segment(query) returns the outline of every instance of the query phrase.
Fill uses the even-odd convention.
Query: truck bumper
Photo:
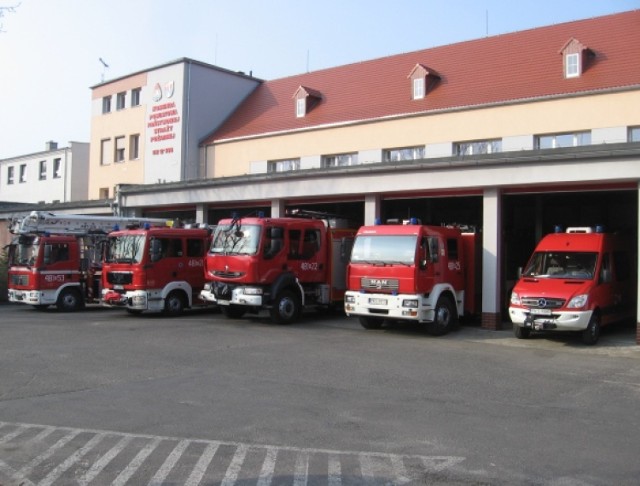
[[[527,328],[532,330],[557,331],[582,331],[587,328],[593,312],[592,310],[582,311],[564,311],[554,312],[550,315],[540,315],[533,313],[528,309],[510,306],[509,309],[509,315],[513,324],[523,328]]]
[[[419,295],[399,295],[363,293],[351,291],[346,291],[344,299],[344,307],[345,313],[349,316],[362,316],[375,317],[394,320],[410,320],[420,322],[433,322],[435,315],[435,308],[430,302],[426,301]]]
[[[127,291],[122,293],[104,288],[102,295],[102,303],[107,306],[112,307],[123,307],[135,311],[160,311],[164,309],[164,300],[161,296],[159,291],[155,292],[147,291]]]
[[[56,303],[57,297],[57,293],[54,291],[23,290],[10,289],[8,291],[8,301],[14,303],[22,303],[32,305],[52,305]]]

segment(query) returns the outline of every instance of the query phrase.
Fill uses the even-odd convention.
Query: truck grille
[[[243,272],[220,271],[214,271],[213,274],[215,277],[224,278],[239,278],[245,275],[244,274]]]
[[[11,281],[12,285],[20,286],[24,286],[28,285],[29,278],[28,275],[12,275],[11,277]]]
[[[542,308],[553,309],[560,308],[564,305],[565,301],[564,299],[559,299],[539,297],[527,297],[522,299],[522,305],[526,307],[533,308]]]
[[[399,286],[399,281],[396,279],[389,279],[367,278],[361,278],[361,288],[363,289],[387,291],[393,291],[398,290]]]
[[[109,284],[116,285],[124,285],[131,284],[133,275],[131,272],[107,272],[107,280]]]

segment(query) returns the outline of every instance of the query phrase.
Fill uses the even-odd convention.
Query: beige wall
[[[331,154],[459,141],[479,140],[536,134],[579,131],[600,128],[640,124],[637,108],[640,104],[640,90],[621,93],[594,95],[458,111],[319,130],[211,145],[206,150],[207,177],[223,177],[250,173],[250,162]]]

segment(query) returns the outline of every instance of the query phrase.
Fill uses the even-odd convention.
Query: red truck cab
[[[636,289],[635,264],[632,260],[632,253],[628,241],[620,235],[603,232],[599,229],[580,227],[547,235],[538,244],[511,294],[509,315],[513,323],[515,336],[520,339],[529,337],[530,333],[536,331],[581,331],[584,344],[595,344],[598,340],[601,327],[627,318],[634,318],[636,311]]]

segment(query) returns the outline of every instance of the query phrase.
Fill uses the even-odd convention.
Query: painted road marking
[[[368,484],[400,485],[423,481],[427,476],[459,465],[466,458],[454,456],[399,455],[385,453],[304,448],[122,433],[118,432],[31,424],[0,422],[0,485],[4,481],[27,486],[53,486],[66,484],[119,486],[145,484],[151,486],[160,486],[164,484],[182,484],[189,486],[214,483],[229,486],[248,483],[263,486],[284,482],[298,486],[321,484],[340,486],[352,484]]]

